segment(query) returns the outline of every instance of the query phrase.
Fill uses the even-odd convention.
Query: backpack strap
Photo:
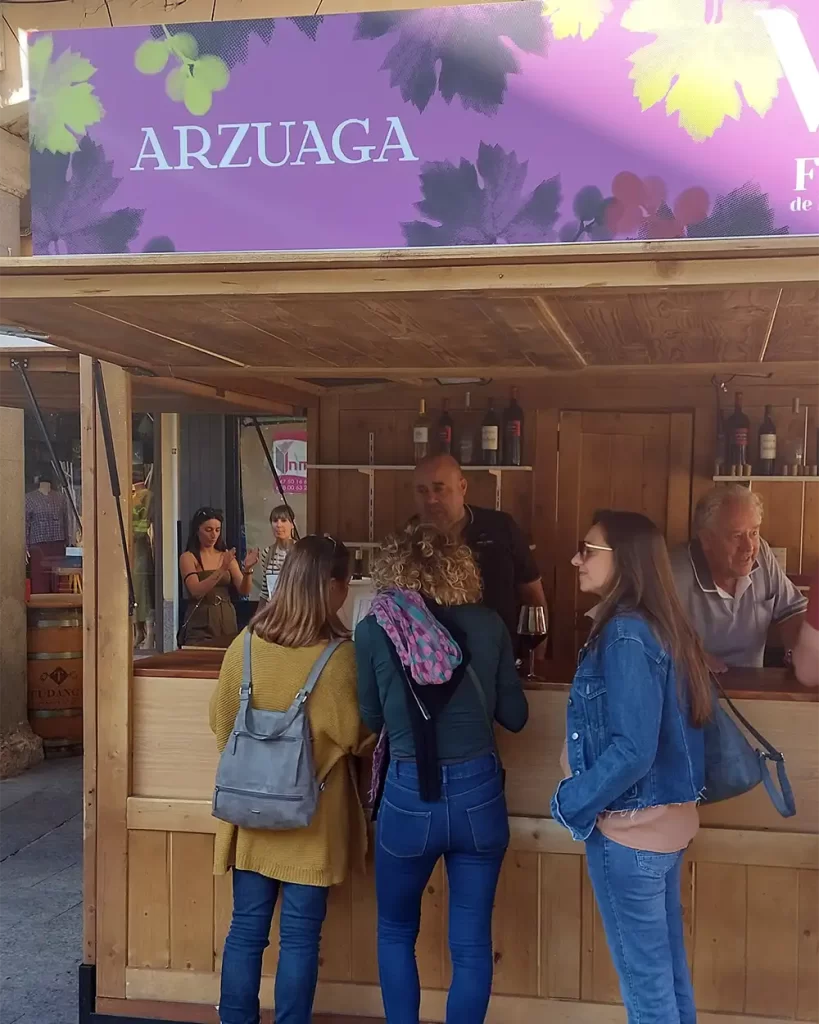
[[[467,665],[466,670],[476,690],[487,724],[490,734],[493,751],[497,756],[497,746],[493,722],[489,712],[485,694],[479,678],[471,663]]]
[[[250,726],[249,719],[251,685],[250,674],[250,632],[245,637],[242,689],[240,691],[240,708],[237,720],[241,718],[244,732],[256,739],[265,740],[275,739],[288,729],[302,709],[331,656],[344,640],[338,639],[331,640],[320,654],[312,666],[304,685],[296,694],[291,704],[272,731],[264,734],[255,733]]]
[[[294,699],[294,703],[303,704],[309,697],[326,665],[336,650],[344,641],[337,637],[329,642],[314,663],[309,673],[306,681],[303,687],[299,690]]]
[[[243,670],[242,679],[240,687],[240,705],[249,703],[252,686],[251,651],[252,632],[246,628],[243,644]]]

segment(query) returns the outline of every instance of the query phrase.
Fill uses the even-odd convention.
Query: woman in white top
[[[263,570],[261,585],[261,599],[264,603],[270,599],[270,593],[268,580],[271,575],[277,576],[281,571],[285,561],[292,549],[295,542],[294,537],[294,523],[291,510],[285,504],[274,507],[270,515],[270,521],[274,542],[264,549],[261,559]]]

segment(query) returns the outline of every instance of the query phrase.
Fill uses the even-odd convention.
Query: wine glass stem
[[[528,658],[529,658],[528,679],[534,679],[535,673],[534,667],[535,665],[535,650],[533,649],[529,651]]]

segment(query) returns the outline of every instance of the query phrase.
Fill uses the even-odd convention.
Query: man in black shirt
[[[425,459],[416,467],[414,475],[414,490],[418,519],[461,537],[473,552],[482,575],[484,604],[498,612],[514,640],[516,636],[518,609],[522,606],[545,606],[545,598],[538,569],[523,533],[511,516],[503,512],[466,504],[467,482],[456,460],[450,456],[442,455]]]

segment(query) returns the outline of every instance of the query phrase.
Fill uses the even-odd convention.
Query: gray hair
[[[761,520],[763,513],[763,503],[759,494],[751,490],[750,486],[732,483],[714,487],[699,499],[695,509],[693,526],[695,534],[710,526],[725,506],[729,504],[745,503],[753,508],[759,515]]]

